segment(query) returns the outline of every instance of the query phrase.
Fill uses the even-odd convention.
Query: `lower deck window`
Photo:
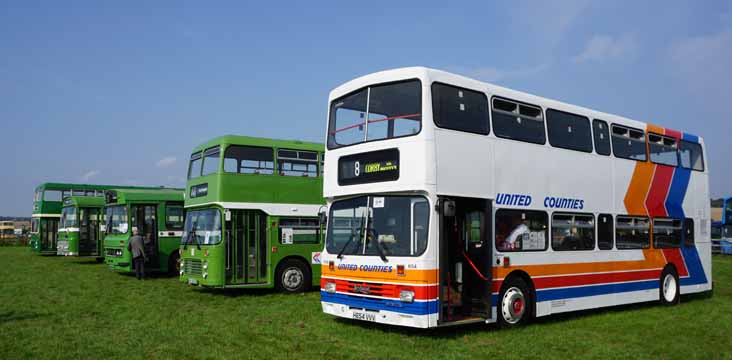
[[[644,249],[649,248],[650,242],[650,223],[648,217],[618,216],[617,218],[616,231],[616,249]]]
[[[501,209],[496,211],[495,220],[496,233],[495,235],[496,247],[498,251],[506,252],[515,251],[542,251],[547,249],[548,217],[546,213],[541,211],[530,211],[507,209]]]
[[[585,250],[593,250],[595,246],[595,238],[594,234],[595,230],[594,216],[590,214],[569,214],[557,213],[552,215],[552,248],[556,251]]]
[[[320,231],[319,220],[316,218],[282,218],[279,222],[279,236],[281,244],[316,244],[320,242]]]
[[[682,240],[682,227],[681,220],[675,219],[660,219],[653,219],[653,226],[654,248],[676,248],[681,246]]]

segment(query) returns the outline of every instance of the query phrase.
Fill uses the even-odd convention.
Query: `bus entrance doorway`
[[[132,225],[138,229],[140,235],[143,239],[145,255],[146,255],[146,264],[154,268],[158,268],[157,264],[159,264],[158,257],[158,243],[157,218],[157,205],[135,205],[131,207],[132,209]]]
[[[440,298],[441,308],[439,321],[444,324],[453,322],[482,320],[491,318],[491,283],[492,251],[491,236],[492,202],[486,199],[445,197],[440,199],[440,279],[441,289]]]
[[[259,284],[267,282],[267,274],[266,243],[267,231],[266,214],[256,210],[230,210],[231,220],[227,222],[227,228],[229,233],[227,243],[227,268],[227,276],[234,284]]]

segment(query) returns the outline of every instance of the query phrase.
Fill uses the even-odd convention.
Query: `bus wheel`
[[[309,289],[311,281],[310,271],[307,266],[300,261],[293,259],[287,259],[278,266],[276,274],[276,283],[275,285],[277,290],[284,293],[300,293]]]
[[[511,277],[503,286],[499,297],[500,301],[497,311],[499,326],[504,327],[513,327],[527,323],[530,317],[530,310],[533,305],[530,289],[526,284],[524,280],[519,277]]]
[[[660,279],[660,284],[659,288],[660,294],[660,300],[661,304],[666,306],[675,305],[679,303],[680,296],[678,276],[673,268],[669,266],[667,266],[662,273]]]
[[[180,274],[180,260],[179,262],[180,255],[178,251],[174,251],[169,257],[168,271],[168,275],[171,276],[179,276]]]

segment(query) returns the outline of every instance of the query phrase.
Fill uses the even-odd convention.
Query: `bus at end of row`
[[[322,194],[322,166],[323,144],[228,135],[215,138],[195,148],[190,159],[185,203],[186,213],[185,227],[180,245],[181,267],[179,280],[192,286],[211,288],[275,288],[282,292],[293,293],[305,291],[320,282],[320,254],[323,244],[318,213],[324,205]]]
[[[175,275],[178,271],[179,257],[178,246],[180,242],[184,222],[183,189],[158,188],[146,190],[140,189],[119,189],[107,191],[105,212],[106,218],[106,233],[104,239],[104,247],[105,263],[113,270],[125,273],[134,272],[132,255],[128,248],[128,244],[134,228],[138,230],[138,234],[143,238],[145,257],[145,269]]]
[[[515,326],[552,314],[649,301],[670,305],[678,303],[681,295],[711,290],[710,214],[708,170],[704,161],[704,140],[696,135],[523,93],[441,71],[418,67],[378,72],[349,81],[330,92],[323,192],[328,208],[320,291],[323,312],[334,316],[372,322],[422,328],[428,328],[478,322]]]

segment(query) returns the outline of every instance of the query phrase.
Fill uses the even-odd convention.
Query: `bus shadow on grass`
[[[303,293],[291,294],[285,294],[273,288],[227,288],[223,289],[217,288],[196,288],[195,290],[202,294],[230,297],[233,298],[245,296],[257,296],[278,295],[278,294],[286,296],[303,296],[319,292],[319,289],[312,289]]]
[[[495,323],[486,324],[481,322],[463,325],[450,326],[428,329],[422,329],[360,321],[343,318],[334,318],[336,322],[345,326],[355,326],[371,331],[376,330],[385,333],[398,333],[403,335],[420,336],[435,338],[455,338],[480,332],[491,331],[508,331],[512,329],[502,329]],[[667,309],[672,312],[674,307],[664,307],[656,301],[623,305],[555,314],[534,319],[527,327],[541,326],[551,324],[558,324],[598,315],[630,312],[655,308]],[[680,304],[696,303],[710,298],[714,295],[710,292],[682,295]]]
[[[0,313],[0,324],[4,324],[19,321],[36,319],[38,318],[46,316],[38,313],[30,312],[22,312],[10,311],[8,312],[4,312]]]

